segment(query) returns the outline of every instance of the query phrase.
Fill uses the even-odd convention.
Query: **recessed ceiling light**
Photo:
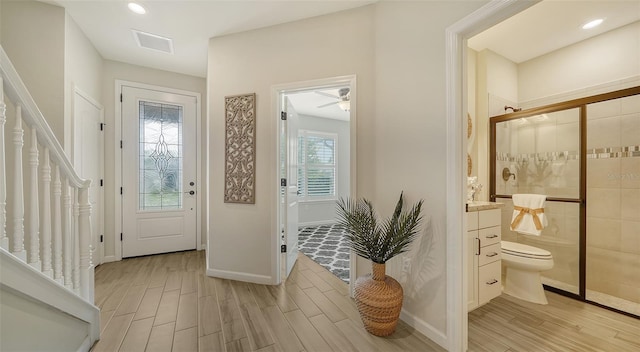
[[[588,22],[581,27],[584,29],[590,29],[598,26],[599,25],[603,22],[603,19],[601,17],[600,19],[596,19],[589,22]]]
[[[136,3],[132,2],[131,2],[129,3],[128,4],[128,8],[135,13],[140,14],[144,14],[146,13],[146,9],[142,6]]]

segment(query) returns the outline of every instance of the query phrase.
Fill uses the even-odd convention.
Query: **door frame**
[[[76,149],[75,138],[78,131],[76,130],[77,116],[76,108],[75,104],[77,95],[84,99],[99,110],[101,123],[104,125],[104,106],[90,95],[82,90],[73,82],[72,85],[71,109],[70,134],[69,143],[71,146],[71,154],[70,158],[73,162],[74,170],[76,166]],[[93,253],[92,262],[94,266],[104,263],[104,242],[101,242],[96,238],[97,234],[92,234],[92,246],[96,239],[96,244],[93,249]],[[102,235],[106,237],[105,228],[105,194],[103,185],[100,189],[100,194],[101,212],[98,218],[100,223],[99,227],[102,231]],[[101,150],[102,158],[100,173],[103,180],[105,176],[105,137],[103,128],[102,133]],[[98,183],[100,180],[91,180],[93,184]],[[93,213],[95,209],[90,210]]]
[[[446,267],[447,317],[447,350],[452,351],[466,351],[468,346],[467,277],[466,267],[467,263],[467,243],[464,237],[467,227],[464,206],[466,202],[466,160],[467,156],[466,117],[468,109],[467,83],[467,39],[497,24],[538,3],[539,0],[529,1],[507,0],[493,0],[447,28],[445,32],[446,76],[446,119],[447,123],[446,180],[446,192],[448,200],[446,206]]]
[[[272,246],[272,277],[275,278],[274,284],[280,284],[283,278],[281,277],[280,228],[281,211],[280,208],[280,188],[279,184],[280,176],[280,129],[281,125],[280,112],[282,109],[280,96],[283,94],[320,89],[342,85],[349,85],[351,90],[350,121],[350,197],[354,198],[358,195],[356,191],[357,169],[356,148],[357,144],[356,123],[357,94],[356,75],[345,75],[336,77],[280,84],[271,87],[272,113],[272,117],[275,121],[273,128],[275,139],[273,150],[276,156],[276,162],[273,168],[274,186],[274,206],[275,210],[272,223],[273,224],[271,240]],[[349,287],[352,295],[355,279],[355,274],[357,269],[356,262],[357,257],[352,250],[350,253],[350,280]]]
[[[122,207],[123,198],[119,191],[122,186],[122,150],[119,143],[122,139],[122,104],[119,97],[123,86],[158,91],[189,96],[196,98],[196,199],[196,203],[198,208],[196,212],[196,250],[202,250],[204,247],[202,243],[202,227],[201,229],[203,207],[202,182],[201,172],[202,168],[202,140],[200,131],[202,131],[201,104],[201,94],[196,92],[137,82],[122,80],[115,80],[115,97],[114,142],[114,188],[113,192],[115,208],[114,221],[114,228],[115,260],[122,260],[122,241],[118,239],[118,234],[122,233],[123,224]]]

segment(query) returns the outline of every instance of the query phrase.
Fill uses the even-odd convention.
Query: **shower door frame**
[[[497,198],[512,198],[512,195],[496,194],[496,125],[499,123],[542,114],[578,108],[579,112],[579,153],[580,171],[579,195],[577,199],[571,198],[547,197],[547,201],[570,203],[578,203],[580,207],[579,214],[579,293],[577,294],[553,287],[544,284],[546,290],[602,307],[627,315],[635,317],[635,315],[595,302],[586,299],[586,247],[587,171],[587,105],[636,95],[640,95],[640,86],[628,88],[591,96],[543,106],[497,116],[489,118],[490,125],[489,180],[489,193],[490,201],[495,202]]]

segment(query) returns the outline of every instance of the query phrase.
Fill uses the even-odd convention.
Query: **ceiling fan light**
[[[337,105],[343,110],[346,111],[350,111],[350,101],[346,101],[342,100],[338,102],[337,101]]]

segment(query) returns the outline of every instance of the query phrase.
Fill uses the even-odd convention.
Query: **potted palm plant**
[[[407,211],[403,206],[403,194],[401,193],[393,214],[383,221],[379,221],[377,215],[371,202],[366,199],[340,199],[337,204],[339,222],[346,230],[347,243],[356,254],[372,262],[372,273],[361,277],[356,280],[354,294],[357,307],[366,330],[375,336],[387,336],[392,334],[396,328],[402,306],[403,292],[401,285],[394,279],[386,274],[386,262],[392,258],[409,250],[411,244],[417,237],[422,218],[421,211],[423,199],[416,203]]]

